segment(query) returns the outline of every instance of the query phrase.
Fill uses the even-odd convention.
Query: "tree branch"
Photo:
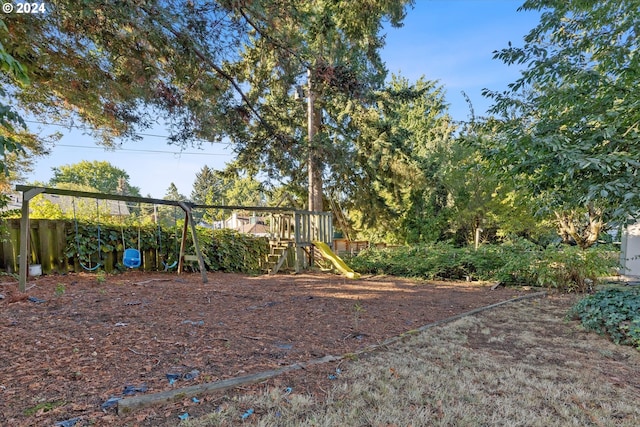
[[[278,42],[277,40],[266,34],[258,27],[241,7],[239,7],[238,10],[242,16],[250,26],[262,37],[267,40],[275,46],[287,52],[299,60],[302,65],[305,69],[309,68],[310,64],[306,61],[302,59],[300,55],[289,47]]]
[[[230,83],[249,109],[262,125],[272,134],[277,135],[271,126],[261,115],[252,104],[233,77],[226,72],[209,58],[199,49],[195,45],[193,41],[189,38],[191,43],[187,44],[184,40],[188,38],[181,32],[172,27],[169,23],[163,22],[160,15],[157,11],[153,11],[141,5],[141,8],[151,19],[156,21],[163,28],[170,32],[182,45],[186,49],[190,50],[203,62],[209,66],[219,75]]]

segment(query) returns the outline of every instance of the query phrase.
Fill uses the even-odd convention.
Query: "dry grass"
[[[323,400],[275,389],[258,396],[245,396],[229,401],[216,413],[180,424],[192,427],[228,425],[301,426],[466,426],[489,425],[512,426],[640,426],[640,352],[631,348],[617,346],[596,335],[583,332],[575,322],[566,322],[563,317],[569,302],[558,297],[519,302],[455,321],[426,331],[365,358],[341,365],[342,374],[327,398]],[[254,414],[242,420],[246,408],[253,408]]]

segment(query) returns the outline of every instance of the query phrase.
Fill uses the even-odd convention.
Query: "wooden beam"
[[[106,200],[124,201],[138,203],[158,204],[162,205],[179,206],[180,202],[171,200],[160,199],[141,197],[112,194],[69,190],[45,187],[41,187],[22,185],[17,185],[15,190],[26,192],[33,190],[40,191],[37,194],[43,193],[68,196],[73,197],[79,197]],[[191,205],[194,205],[189,202],[181,202]]]
[[[197,256],[202,279],[202,283],[207,283],[207,275],[206,268],[201,250],[199,245],[199,241],[197,235],[195,224],[191,210],[191,206],[183,202],[178,202],[180,207],[185,211],[186,215],[185,224],[185,228],[183,228],[183,241],[185,240],[186,224],[188,223],[190,227],[191,231],[194,248]],[[184,254],[181,254],[181,259],[182,259]]]
[[[178,274],[182,273],[184,265],[184,258],[186,247],[186,242],[188,227],[188,223],[189,215],[188,210],[186,210],[181,206],[185,213],[185,218],[182,230],[180,249],[178,260]]]
[[[309,366],[341,360],[343,357],[330,355],[322,358],[287,366],[282,368],[209,383],[200,384],[153,394],[140,395],[122,399],[118,401],[118,406],[117,410],[119,415],[125,415],[130,413],[134,410],[156,404],[165,403],[210,393],[222,391],[243,385],[257,383],[291,371],[303,369]]]
[[[290,246],[287,246],[283,251],[280,257],[270,273],[271,274],[276,274],[282,266],[287,258],[289,253]]]
[[[61,189],[46,187],[23,185],[16,185],[15,190],[25,192],[34,189],[41,190],[42,193],[68,196],[121,201],[174,206],[178,206],[182,203],[188,205],[192,209],[212,209],[235,210],[241,210],[265,212],[298,212],[309,213],[308,211],[296,209],[295,207],[281,207],[230,205],[206,205],[196,204],[185,201],[179,201],[122,195]]]

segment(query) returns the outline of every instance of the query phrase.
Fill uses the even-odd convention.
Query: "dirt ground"
[[[27,294],[19,294],[14,279],[5,275],[0,286],[0,326],[2,341],[0,352],[0,426],[51,426],[68,419],[78,419],[74,426],[149,426],[177,424],[179,413],[201,414],[214,411],[221,396],[203,396],[197,403],[189,399],[143,409],[126,416],[118,416],[109,399],[144,393],[152,393],[264,371],[329,355],[344,355],[437,320],[521,295],[527,291],[501,288],[492,291],[489,284],[441,282],[424,282],[388,277],[369,277],[354,281],[336,275],[317,273],[296,275],[250,276],[209,272],[207,284],[202,283],[200,274],[128,273],[116,275],[75,274],[64,276],[43,276],[29,280]],[[287,375],[274,381],[294,387],[298,393],[322,394],[330,385],[330,374],[337,369],[334,363]]]
[[[241,426],[316,427],[357,426],[387,427],[398,426],[519,426],[538,427],[603,426],[640,427],[640,352],[633,347],[616,345],[604,337],[586,331],[575,321],[566,321],[567,310],[579,296],[552,294],[546,297],[535,293],[527,298],[496,306],[429,327],[416,334],[406,334],[403,338],[376,351],[362,354],[356,359],[342,361],[338,378],[321,386],[326,392],[313,396],[297,393],[297,377],[279,378],[221,398],[215,411],[180,424],[185,427]]]

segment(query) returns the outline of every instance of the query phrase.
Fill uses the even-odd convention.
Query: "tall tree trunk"
[[[313,90],[311,72],[309,69],[308,74],[308,108],[307,112],[308,122],[308,180],[308,211],[323,211],[322,180],[322,162],[319,157],[317,148],[314,145],[314,140],[319,128],[320,114],[315,107],[315,94]]]

